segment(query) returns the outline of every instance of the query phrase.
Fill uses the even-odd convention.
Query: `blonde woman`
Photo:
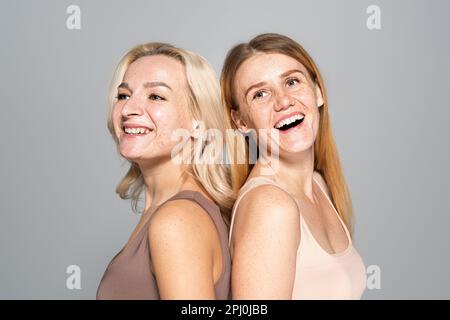
[[[248,43],[239,44],[230,50],[224,64],[221,77],[222,93],[227,110],[233,118],[234,126],[244,133],[253,132],[255,141],[265,141],[270,152],[265,153],[260,151],[258,159],[251,170],[234,206],[230,231],[230,249],[232,257],[232,299],[359,299],[364,291],[366,280],[364,263],[352,243],[352,207],[330,125],[327,99],[323,79],[314,61],[300,45],[288,37],[276,34],[261,34]]]
[[[227,125],[221,103],[219,83],[211,66],[200,55],[162,43],[149,43],[132,48],[122,59],[116,69],[111,88],[108,127],[116,143],[119,152],[130,164],[129,171],[117,187],[117,192],[123,200],[131,198],[135,210],[141,192],[145,194],[145,207],[140,220],[125,246],[111,261],[98,287],[97,299],[227,299],[229,295],[230,265],[227,226],[230,210],[233,203],[231,184],[232,174],[227,166],[219,163],[195,161],[198,155],[208,157],[208,152],[222,149],[222,141],[211,136],[203,137],[209,127],[223,132]],[[174,135],[181,130],[186,135]]]

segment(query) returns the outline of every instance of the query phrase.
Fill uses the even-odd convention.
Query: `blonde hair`
[[[314,145],[314,170],[319,172],[324,179],[329,189],[331,195],[331,199],[335,207],[351,234],[353,233],[353,210],[349,191],[346,183],[332,131],[328,111],[328,102],[323,79],[319,70],[314,61],[301,45],[286,36],[272,33],[268,34],[262,34],[254,38],[248,43],[242,43],[232,48],[228,53],[223,66],[221,77],[222,96],[228,115],[233,110],[238,109],[234,84],[237,71],[244,61],[257,53],[280,53],[288,56],[300,62],[307,70],[313,81],[317,83],[321,90],[324,102],[323,106],[319,108],[320,118],[318,133]],[[246,168],[242,171],[244,176],[248,175],[252,167],[247,164]],[[236,128],[235,124],[232,125]]]
[[[122,82],[125,73],[129,65],[141,57],[160,55],[169,57],[181,62],[185,69],[187,81],[190,114],[193,118],[201,121],[205,129],[218,129],[223,134],[231,125],[230,117],[224,113],[221,99],[219,82],[213,69],[203,57],[192,52],[164,43],[145,43],[134,47],[124,55],[117,66],[111,83],[109,97],[108,128],[117,145],[118,142],[114,130],[112,117],[118,85]],[[191,158],[187,166],[187,173],[194,177],[210,195],[220,208],[224,221],[229,224],[229,215],[237,193],[232,187],[232,178],[237,175],[233,172],[233,168],[222,163],[214,164],[201,163],[193,159],[195,154],[191,143]],[[136,163],[130,161],[130,168],[116,188],[116,192],[123,199],[131,199],[133,210],[137,211],[138,198],[145,187],[143,176],[139,167]],[[205,153],[212,149],[223,151],[222,141],[212,136],[202,140],[200,150]],[[225,144],[226,150],[229,144]],[[229,150],[224,151],[229,154]]]

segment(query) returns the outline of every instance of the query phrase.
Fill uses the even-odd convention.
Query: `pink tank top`
[[[319,187],[320,192],[317,196],[318,198],[328,202],[337,216],[345,231],[348,239],[348,247],[343,251],[335,254],[331,254],[325,251],[318,243],[312,234],[303,218],[302,214],[300,214],[300,243],[297,252],[296,268],[292,299],[360,299],[366,287],[366,274],[364,262],[353,245],[351,237],[347,228],[328,197],[317,176],[319,172],[314,172],[313,176],[313,180]],[[233,227],[236,208],[244,195],[250,190],[260,185],[267,184],[271,184],[281,188],[277,183],[268,177],[258,176],[247,181],[241,189],[237,200],[234,205],[229,235],[229,241],[231,241]],[[298,205],[301,211],[301,204],[291,195]]]

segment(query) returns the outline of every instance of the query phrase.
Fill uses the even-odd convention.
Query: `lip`
[[[154,131],[149,125],[141,123],[131,122],[124,122],[126,123],[122,123],[121,130],[121,135],[122,139],[127,139],[125,140],[133,139],[131,140],[142,138],[140,137],[145,137],[152,133]],[[149,131],[145,134],[129,134],[125,132],[125,129],[129,128],[127,129],[136,128],[144,128]]]
[[[304,118],[305,116],[305,114],[301,112],[297,111],[295,112],[293,112],[289,114],[285,115],[281,117],[277,120],[274,122],[273,126],[275,129],[276,124],[283,120],[291,117],[297,115],[303,115]]]
[[[282,131],[283,130],[279,130],[280,135],[285,135],[296,131],[301,129],[302,128],[304,123],[305,123],[304,119],[301,123],[296,126],[289,129]]]

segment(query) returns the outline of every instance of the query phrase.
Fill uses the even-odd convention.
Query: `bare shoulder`
[[[237,209],[234,227],[236,231],[233,235],[235,237],[237,233],[248,235],[252,234],[256,235],[259,234],[264,237],[268,231],[289,232],[299,230],[298,226],[299,222],[299,210],[296,201],[284,190],[272,184],[265,184],[256,187],[247,192],[241,200]]]
[[[216,231],[214,224],[209,215],[200,205],[192,201],[185,199],[177,199],[167,202],[155,211],[149,221],[149,238],[151,246],[159,246],[163,244],[168,246],[189,244],[189,246],[198,248],[211,245],[209,241]]]
[[[272,210],[281,210],[289,214],[293,212],[297,213],[297,205],[294,199],[284,190],[272,184],[263,184],[252,189],[247,192],[243,197],[240,202],[240,207],[243,208],[256,210],[265,212]]]
[[[290,299],[294,282],[296,261],[300,240],[300,215],[296,200],[287,192],[276,185],[264,184],[249,190],[243,197],[236,211],[230,249],[233,262],[232,267],[232,293],[233,299]]]
[[[313,175],[316,179],[316,180],[321,187],[326,193],[328,196],[329,198],[330,196],[330,192],[325,180],[319,172],[315,171],[314,171]]]
[[[157,281],[161,299],[214,299],[214,242],[214,238],[216,230],[214,224],[209,215],[199,204],[187,199],[176,199],[165,203],[153,213],[150,219],[148,236],[151,255],[152,268]]]

